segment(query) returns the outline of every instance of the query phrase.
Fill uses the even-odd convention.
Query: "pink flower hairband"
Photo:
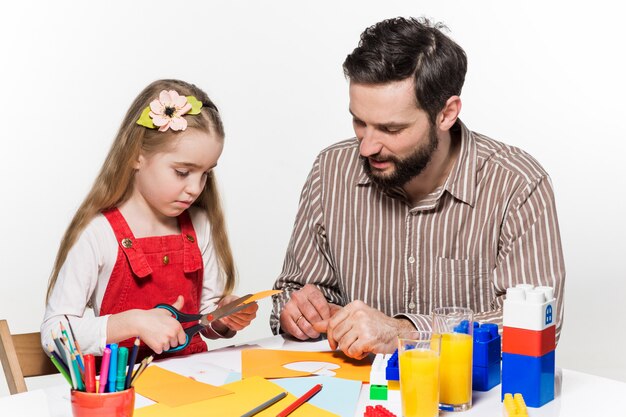
[[[194,115],[199,114],[202,107],[202,102],[198,101],[194,96],[181,96],[174,90],[162,90],[157,99],[153,100],[143,111],[136,123],[147,128],[157,129],[162,132],[167,131],[168,128],[174,131],[183,131],[187,128],[188,122],[182,117],[187,114]]]

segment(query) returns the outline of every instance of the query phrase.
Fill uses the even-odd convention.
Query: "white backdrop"
[[[47,280],[62,233],[92,183],[128,105],[145,85],[157,78],[174,77],[193,82],[205,89],[221,109],[227,133],[226,148],[216,172],[222,188],[231,240],[240,275],[238,294],[270,288],[281,267],[297,206],[300,190],[317,152],[329,144],[352,135],[346,84],[341,67],[344,57],[356,46],[362,29],[380,20],[401,15],[425,16],[445,22],[470,59],[464,92],[462,118],[469,128],[530,151],[550,173],[555,187],[567,268],[565,326],[557,354],[557,365],[626,381],[626,356],[617,349],[626,345],[626,303],[625,242],[626,177],[620,164],[625,148],[623,131],[619,126],[624,110],[624,14],[618,2],[598,1],[581,3],[532,1],[513,6],[500,1],[309,1],[133,1],[81,2],[28,0],[3,4],[0,14],[0,73],[2,84],[0,107],[0,188],[3,197],[0,206],[0,318],[8,319],[14,332],[38,331],[43,312]],[[262,301],[258,319],[235,339],[237,343],[269,335],[269,301]]]

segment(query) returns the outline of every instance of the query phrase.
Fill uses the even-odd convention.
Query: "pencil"
[[[132,375],[134,368],[138,352],[139,344],[140,346],[140,340],[138,336],[135,340],[134,344],[129,361],[127,373],[125,383],[124,389],[129,389],[131,384]]]
[[[79,366],[80,367],[82,372],[86,371],[85,370],[85,367],[83,362],[82,353],[82,352],[79,345],[78,340],[75,335],[71,324],[67,315],[63,315],[67,321],[71,336],[72,336],[73,342],[77,352],[78,352],[77,358]]]
[[[63,363],[67,366],[69,363],[65,356],[65,350],[62,345],[60,340],[57,336],[54,330],[51,332],[54,344],[55,344],[58,351],[59,356],[63,361]]]
[[[64,377],[70,385],[72,385],[72,381],[70,375],[69,376],[69,371],[62,363],[62,362],[57,359],[58,355],[54,350],[55,349],[51,346],[53,345],[48,345],[48,349],[52,355],[50,358],[53,363],[55,366]]]
[[[147,367],[152,361],[154,356],[150,355],[142,361],[140,366],[134,374],[131,381],[131,387],[134,386],[134,385],[136,381],[141,375]]]
[[[77,369],[74,368],[72,363],[71,356],[71,355],[67,346],[63,345],[64,349],[65,355],[68,359],[68,367],[72,382],[72,386],[74,390],[78,388],[77,381],[80,377],[80,375],[76,375],[76,373]]]
[[[85,386],[82,379],[78,364],[76,359],[76,355],[75,354],[71,354],[71,359],[73,368],[76,375],[77,389],[80,391],[85,391]]]
[[[284,398],[287,394],[286,392],[281,392],[281,393],[272,398],[268,400],[251,410],[242,415],[241,417],[251,417],[267,408]]]
[[[306,402],[322,389],[322,384],[317,384],[286,408],[277,415],[277,417],[286,417]]]

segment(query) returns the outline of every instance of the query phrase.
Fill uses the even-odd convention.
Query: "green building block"
[[[387,400],[388,398],[388,390],[387,386],[383,385],[370,385],[370,400]]]

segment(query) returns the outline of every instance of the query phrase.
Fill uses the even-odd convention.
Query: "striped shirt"
[[[558,341],[562,323],[565,270],[552,186],[548,175],[535,159],[525,152],[469,130],[459,121],[455,127],[461,131],[461,147],[459,155],[444,184],[411,207],[402,189],[384,190],[370,180],[363,170],[359,155],[359,144],[356,138],[340,142],[322,151],[316,159],[302,192],[295,224],[282,271],[273,288],[285,290],[275,298],[270,323],[273,333],[280,332],[279,314],[292,292],[309,283],[317,285],[329,302],[344,305],[355,300],[360,300],[390,316],[409,318],[418,329],[431,329],[430,313],[435,307],[454,306],[471,308],[477,321],[501,324],[505,290],[520,283],[554,287],[557,307],[556,332]]]

